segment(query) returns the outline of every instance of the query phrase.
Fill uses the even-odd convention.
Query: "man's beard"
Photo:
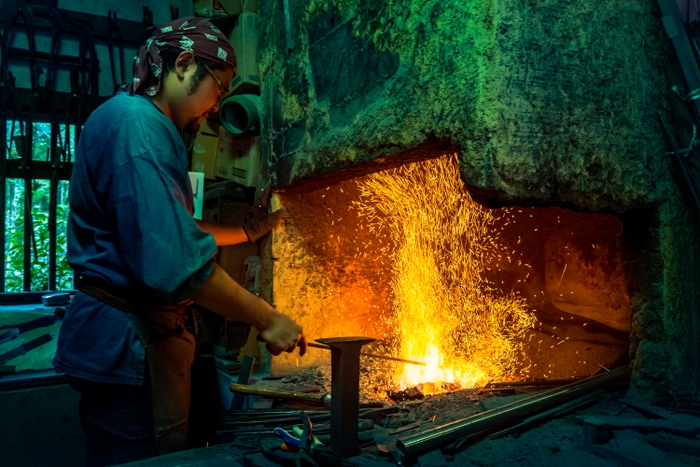
[[[200,124],[200,118],[198,117],[190,120],[189,120],[184,129],[184,130],[194,134],[198,131]]]

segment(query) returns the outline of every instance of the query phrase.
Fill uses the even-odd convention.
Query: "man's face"
[[[188,71],[186,75],[187,83],[187,91],[179,103],[177,111],[174,121],[177,127],[193,133],[197,131],[201,122],[213,112],[218,110],[223,89],[216,80],[214,76],[217,77],[224,87],[227,87],[234,75],[233,69],[219,70],[210,70],[202,76],[201,80],[195,85],[193,78],[196,67],[191,67],[193,71]],[[204,67],[200,63],[199,67]]]

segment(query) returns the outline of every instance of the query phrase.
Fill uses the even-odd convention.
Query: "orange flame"
[[[460,179],[456,155],[411,164],[372,175],[360,183],[361,200],[355,206],[375,230],[387,233],[394,242],[392,283],[394,314],[392,325],[399,342],[398,354],[403,358],[424,361],[428,366],[401,365],[394,380],[403,389],[423,384],[423,392],[439,392],[444,383],[466,387],[476,387],[514,371],[521,346],[517,342],[534,323],[534,318],[521,297],[496,295],[482,277],[485,265],[503,252],[493,227],[495,219],[491,211],[483,208],[472,200]]]

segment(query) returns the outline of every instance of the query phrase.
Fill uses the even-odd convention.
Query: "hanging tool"
[[[15,111],[20,130],[19,145],[14,139],[14,118],[13,118],[8,157],[11,155],[12,141],[16,143],[18,154],[22,160],[20,164],[20,171],[25,184],[24,197],[25,204],[24,261],[24,273],[23,282],[25,291],[31,290],[31,250],[36,260],[38,253],[32,215],[32,192],[31,188],[32,178],[31,168],[32,164],[33,128],[33,120],[36,107],[41,98],[41,87],[39,83],[39,78],[43,71],[36,63],[36,43],[33,17],[25,1],[17,0],[17,9],[11,19],[5,22],[5,33],[2,37],[2,63],[0,67],[0,74],[6,87],[6,91],[13,95]],[[22,123],[22,110],[15,86],[15,78],[9,70],[9,47],[13,42],[13,31],[21,25],[24,30],[27,38],[30,79],[32,97],[27,115]]]
[[[77,19],[69,19],[69,23],[80,32],[81,38],[79,44],[79,65],[80,85],[83,97],[90,95],[99,96],[99,59],[96,52],[92,24],[86,21]]]
[[[116,12],[108,11],[108,18],[107,44],[113,83],[114,88],[113,92],[116,93],[117,91],[126,81],[125,75],[124,60],[123,38]],[[115,39],[118,50],[119,58],[120,81],[117,77],[117,67],[115,63],[113,39],[114,41]]]
[[[148,6],[144,5],[143,7],[142,24],[142,34],[140,40],[140,44],[145,44],[146,40],[151,36],[151,32],[149,30],[150,27],[154,26],[153,19],[153,12]]]
[[[57,65],[60,61],[59,53],[63,26],[63,20],[58,10],[49,6],[33,5],[34,16],[48,18],[51,22],[51,43],[44,87],[42,89],[42,99],[41,104],[46,108],[50,108],[51,122],[51,130],[50,149],[47,154],[47,162],[51,163],[50,193],[48,226],[49,236],[49,277],[48,288],[52,290],[56,289],[57,275],[56,271],[57,257],[56,247],[57,243],[57,218],[58,192],[60,173],[63,168],[61,163],[62,147],[58,142],[60,135],[60,120],[55,105],[54,97]]]
[[[51,22],[51,43],[49,51],[49,60],[46,72],[45,84],[42,90],[42,104],[53,109],[53,103],[51,99],[55,90],[56,70],[56,66],[60,59],[58,56],[59,52],[63,27],[63,20],[58,10],[51,7],[40,5],[32,5],[34,16],[48,18]]]

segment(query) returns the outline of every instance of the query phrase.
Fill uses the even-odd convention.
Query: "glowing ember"
[[[375,174],[358,183],[362,200],[355,206],[373,229],[391,237],[394,243],[392,284],[394,313],[392,322],[399,345],[398,354],[403,358],[428,362],[427,366],[399,365],[396,382],[402,389],[422,385],[424,394],[441,391],[445,383],[467,387],[479,386],[514,371],[521,348],[517,341],[536,321],[521,297],[496,295],[482,276],[487,264],[496,264],[498,256],[504,254],[494,227],[495,219],[489,210],[483,208],[472,200],[460,179],[456,154],[444,157],[411,164]]]

